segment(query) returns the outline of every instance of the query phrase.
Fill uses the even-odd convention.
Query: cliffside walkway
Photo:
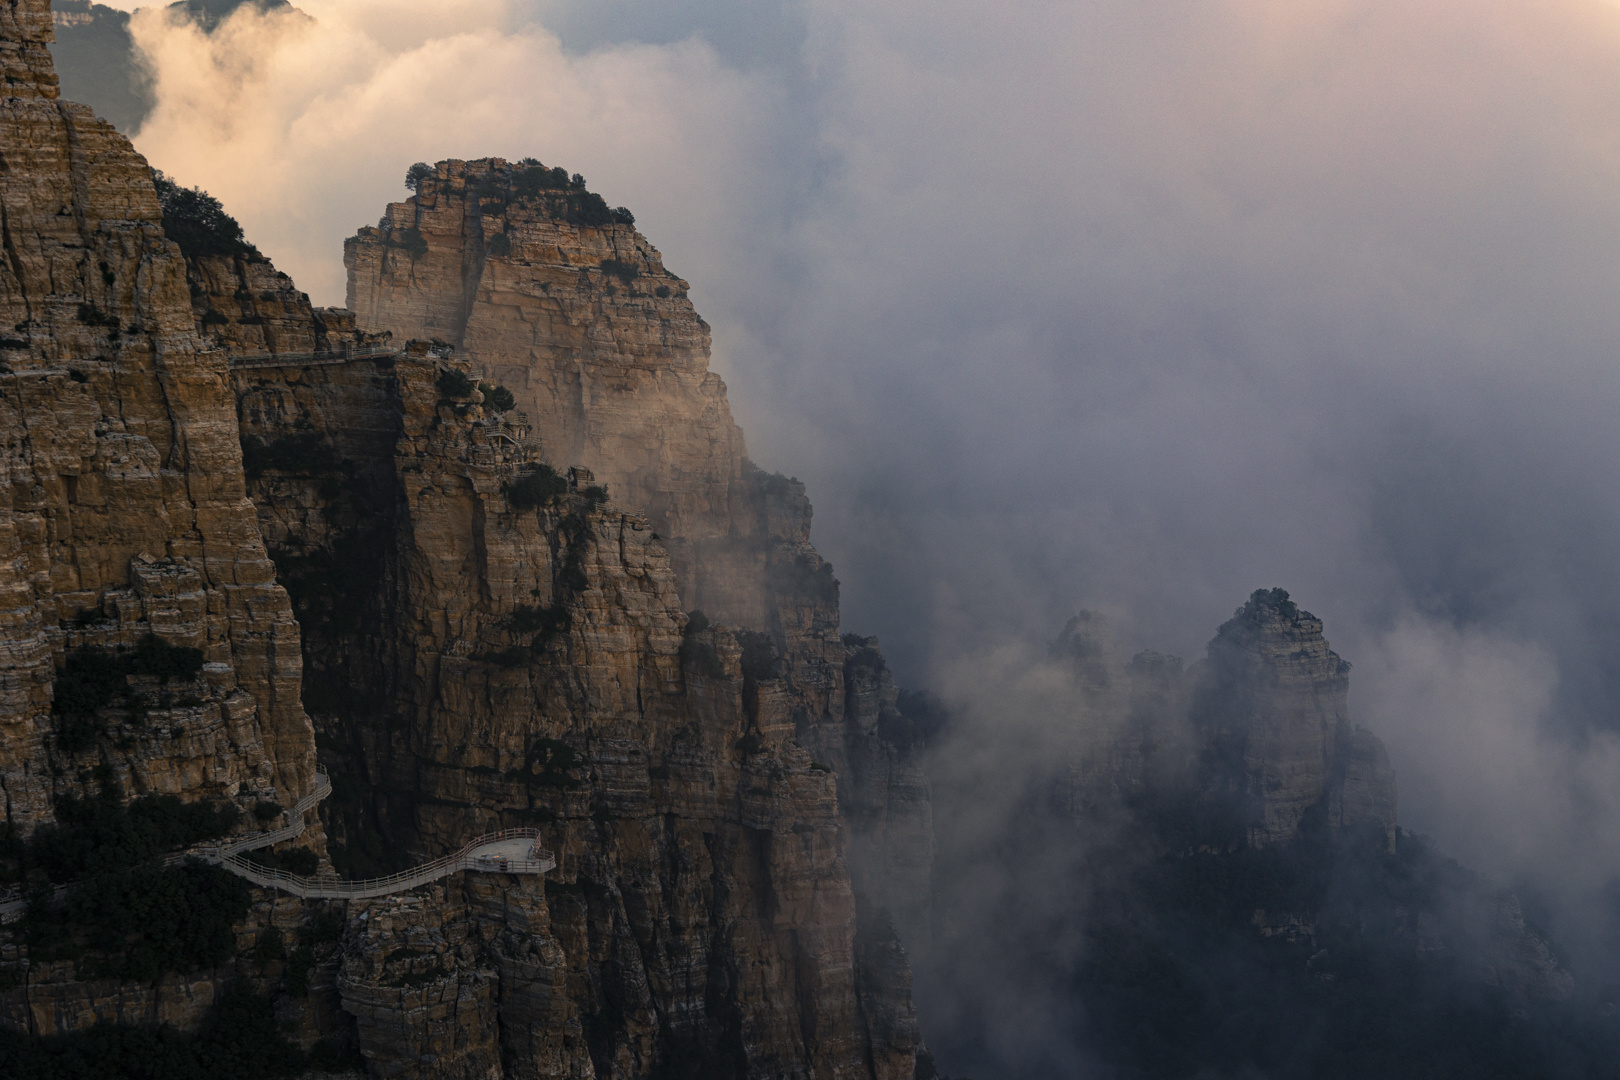
[[[332,876],[305,877],[270,868],[243,857],[246,852],[267,848],[302,835],[307,828],[303,815],[331,793],[332,787],[325,768],[317,766],[315,787],[289,811],[290,823],[283,828],[242,837],[224,844],[195,848],[163,857],[164,865],[175,865],[191,857],[222,868],[261,887],[271,888],[307,899],[366,899],[403,892],[463,871],[512,874],[544,875],[557,865],[551,852],[539,846],[539,830],[530,828],[509,829],[477,836],[457,852],[386,877],[347,880]],[[13,890],[0,894],[0,922],[10,921],[24,914],[29,901]],[[63,896],[71,885],[57,886],[55,896]]]
[[[231,370],[248,369],[340,365],[356,360],[400,355],[404,350],[394,347],[347,350],[338,353],[270,353],[246,354],[229,358],[228,364]]]

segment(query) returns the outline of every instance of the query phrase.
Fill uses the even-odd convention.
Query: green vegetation
[[[581,489],[577,492],[586,503],[587,512],[594,509],[598,506],[606,503],[609,499],[608,489],[605,485],[593,484]]]
[[[568,774],[582,766],[583,762],[569,745],[559,740],[543,738],[532,743],[530,753],[531,763],[529,771],[533,782],[541,785],[570,790],[580,788],[582,781]]]
[[[757,681],[779,678],[781,664],[774,641],[770,634],[758,631],[740,630],[736,635],[742,647],[741,662],[742,671],[745,677]]]
[[[153,176],[163,211],[163,225],[166,235],[179,246],[184,256],[189,259],[207,256],[240,256],[252,261],[265,261],[263,257],[253,245],[245,241],[240,224],[226,212],[219,201],[200,188],[183,188],[159,171],[154,169]]]
[[[256,436],[243,436],[241,440],[244,473],[248,479],[257,479],[268,471],[309,474],[335,470],[341,467],[337,455],[319,434],[312,432],[296,432],[280,435],[268,442]]]
[[[478,390],[483,394],[486,406],[497,412],[507,412],[515,408],[515,397],[511,391],[501,385],[481,381],[478,385]]]
[[[431,166],[424,162],[418,162],[411,165],[406,173],[405,186],[413,192],[419,192],[422,183],[435,175],[435,169]]]
[[[795,485],[802,485],[798,478],[791,478],[781,473],[767,472],[756,465],[751,460],[745,459],[743,465],[745,479],[760,493],[772,498],[784,498],[792,495]]]
[[[132,650],[111,651],[97,647],[83,647],[70,652],[56,677],[53,710],[57,716],[57,742],[67,753],[76,753],[92,746],[104,727],[98,711],[130,697],[129,676],[149,676],[164,684],[175,679],[194,680],[203,667],[203,654],[199,649],[172,646],[149,634]],[[137,704],[132,717],[137,723],[145,713]]]
[[[505,668],[514,668],[522,666],[528,662],[533,655],[530,649],[523,646],[510,646],[501,650],[487,651],[478,654],[475,659]]]
[[[505,231],[494,235],[490,238],[486,247],[486,255],[500,257],[510,256],[512,248],[511,239]]]
[[[444,369],[437,378],[435,384],[444,400],[463,399],[468,398],[477,388],[475,381],[463,372],[453,369]]]
[[[682,671],[708,678],[725,678],[725,671],[712,641],[704,639],[712,624],[702,610],[695,610],[688,613],[688,621],[684,629],[679,655]]]
[[[195,1034],[182,1033],[168,1025],[154,1027],[103,1023],[71,1034],[37,1037],[0,1030],[0,1075],[10,1080],[225,1080],[270,1080],[302,1074],[312,1062],[281,1035],[270,1000],[239,989],[226,994],[211,1010]],[[336,1064],[344,1057],[329,1046],[313,1063],[324,1068],[328,1059]]]
[[[220,965],[231,956],[235,942],[233,926],[247,915],[250,899],[249,884],[222,869],[191,860],[169,868],[154,863],[82,877],[58,904],[46,893],[35,897],[24,918],[23,929],[33,962],[72,959],[83,976],[150,982],[169,972],[187,972]]]
[[[654,290],[655,296],[661,299],[671,297],[671,291],[669,287],[665,285],[659,285]]]
[[[605,276],[616,276],[628,287],[640,274],[640,268],[637,264],[613,258],[605,258],[600,261],[600,268]]]
[[[56,823],[39,826],[24,842],[7,823],[0,831],[0,882],[44,881],[56,884],[72,881],[86,874],[135,866],[166,853],[227,834],[241,818],[235,804],[187,803],[168,795],[146,795],[125,806],[116,796],[105,793],[99,797],[80,799],[66,797],[56,800]]]
[[[85,302],[78,305],[77,314],[79,321],[89,326],[109,328],[116,333],[120,328],[121,322],[119,318],[104,312],[94,304]]]
[[[507,488],[508,503],[515,509],[522,510],[537,508],[568,491],[568,481],[548,464],[540,463],[533,466],[527,473],[510,483]]]
[[[429,248],[425,238],[418,227],[412,226],[402,229],[389,231],[386,242],[387,246],[404,250],[413,261],[427,255]]]
[[[579,226],[602,227],[617,224],[634,225],[634,215],[625,207],[610,208],[601,196],[588,190],[584,177],[577,173],[571,175],[561,167],[547,167],[530,157],[521,162],[508,174],[488,177],[478,190],[479,197],[494,200],[518,200],[540,205],[555,219]]]
[[[793,597],[824,605],[837,605],[840,585],[834,576],[832,565],[809,553],[797,554],[791,562],[773,561],[767,566],[767,582],[779,595]]]
[[[566,633],[572,626],[572,617],[565,605],[558,603],[547,607],[535,605],[517,605],[508,621],[508,626],[514,633],[533,636],[528,647],[537,655],[549,641]]]

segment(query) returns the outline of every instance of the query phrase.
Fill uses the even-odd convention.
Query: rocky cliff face
[[[1298,609],[1282,590],[1260,590],[1215,634],[1205,660],[1184,671],[1179,659],[1144,652],[1125,662],[1103,617],[1085,612],[1071,621],[1052,648],[1053,659],[1069,673],[1076,720],[1072,766],[1059,801],[1077,814],[1173,787],[1197,792],[1200,843],[1222,849],[1265,846],[1296,840],[1312,814],[1331,829],[1375,826],[1393,845],[1396,822],[1396,785],[1387,754],[1377,736],[1350,723],[1347,706],[1349,665],[1328,647],[1321,620]]]
[[[788,738],[838,775],[838,798],[849,834],[851,869],[863,895],[907,929],[926,933],[927,879],[932,858],[927,787],[919,740],[909,736],[881,655],[875,647],[849,646],[838,637],[837,582],[809,542],[811,514],[802,483],[755,469],[731,418],[722,381],[707,369],[710,332],[687,298],[687,285],[665,269],[658,251],[634,229],[627,211],[610,211],[577,179],[530,161],[445,161],[417,176],[417,196],[389,206],[378,228],[364,228],[346,243],[350,304],[364,330],[443,341],[460,350],[485,379],[511,389],[531,428],[536,456],[557,466],[582,465],[612,493],[613,502],[643,512],[668,555],[681,606],[763,638],[772,677],[752,680],[746,693],[762,738]]]
[[[6,432],[0,507],[0,590],[5,595],[0,663],[0,779],[8,820],[23,832],[52,817],[52,796],[81,793],[88,774],[110,770],[125,793],[302,795],[314,776],[311,729],[300,703],[301,661],[298,629],[265,550],[242,481],[239,445],[224,356],[196,337],[188,301],[184,262],[164,234],[150,171],[125,138],[82,106],[59,101],[47,46],[52,34],[48,2],[22,1],[0,8],[0,52],[7,76],[0,104],[0,211],[6,257],[0,265],[1,428]],[[58,668],[86,650],[130,648],[152,635],[169,647],[201,649],[206,665],[187,685],[138,685],[127,698],[75,719],[72,733],[55,694]]]
[[[485,830],[540,823],[560,860],[534,915],[554,942],[509,971],[544,962],[546,995],[521,1007],[560,1029],[522,1036],[559,1064],[525,1063],[518,1075],[594,1074],[625,1076],[689,1067],[748,1075],[902,1076],[916,1041],[905,971],[858,935],[834,777],[796,741],[785,665],[766,641],[764,662],[746,667],[737,634],[687,621],[662,539],[644,516],[601,501],[585,472],[534,505],[513,494],[538,470],[539,445],[521,415],[491,413],[476,390],[445,390],[458,364],[422,347],[413,355],[327,366],[243,367],[235,372],[245,441],[262,524],[310,636],[309,699],[338,789],[327,821],[337,863],[355,870],[442,852]],[[384,992],[365,980],[345,984],[345,1003],[363,1002],[359,1037],[373,1061],[388,1053],[427,989]],[[473,1027],[535,991],[487,974],[444,975],[462,1025]],[[478,920],[427,903],[420,916],[480,933]],[[493,1033],[479,1054],[496,1054]]]
[[[635,392],[607,442],[559,412],[496,412],[462,377],[468,365],[426,342],[401,355],[354,355],[374,343],[345,311],[319,311],[254,251],[182,253],[166,239],[152,174],[122,138],[81,108],[55,102],[46,3],[0,8],[10,95],[0,105],[7,323],[4,416],[11,480],[0,528],[7,601],[1,777],[11,824],[49,821],[56,794],[173,792],[187,799],[254,794],[285,804],[310,789],[317,743],[337,788],[323,810],[338,868],[360,874],[453,850],[479,831],[540,825],[560,864],[545,882],[471,876],[341,911],[341,945],[317,945],[294,977],[280,941],[308,940],[326,906],[258,897],[227,967],[134,986],[29,957],[32,939],[0,931],[0,992],[1,1023],[44,1034],[102,1021],[194,1023],[230,983],[276,993],[280,1018],[305,1046],[326,1036],[357,1046],[379,1076],[910,1076],[917,1038],[906,960],[885,920],[857,920],[836,776],[811,747],[842,751],[846,648],[837,635],[837,584],[810,545],[803,486],[747,468],[695,315],[674,332],[675,364],[643,363],[634,340],[597,351],[593,373]],[[130,682],[67,747],[52,693],[83,649],[144,646],[153,634],[165,649],[199,648],[207,663],[191,684]],[[759,630],[734,630],[683,614],[698,603]],[[620,467],[638,438],[660,448],[638,468]],[[739,577],[696,572],[700,547]],[[642,494],[655,520],[624,499]]]
[[[365,227],[345,244],[350,306],[364,328],[391,330],[397,338],[438,339],[453,345],[487,377],[510,388],[540,434],[546,459],[585,466],[624,504],[640,508],[666,540],[685,604],[728,624],[775,630],[783,579],[822,572],[807,542],[809,508],[797,483],[764,476],[748,462],[742,434],[731,418],[722,380],[708,369],[710,331],[687,297],[687,283],[665,268],[659,251],[633,227],[626,212],[611,212],[579,184],[534,162],[443,161],[420,179],[415,197],[389,206],[378,227]]]
[[[1208,661],[1197,674],[1193,720],[1201,751],[1201,781],[1206,790],[1233,797],[1250,846],[1262,846],[1295,838],[1307,814],[1317,809],[1334,829],[1369,823],[1380,827],[1393,845],[1396,820],[1396,783],[1385,749],[1375,735],[1350,723],[1347,704],[1350,666],[1328,647],[1321,620],[1299,609],[1282,590],[1260,590],[1221,628],[1209,646]]]

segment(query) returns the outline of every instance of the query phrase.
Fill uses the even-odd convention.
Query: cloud
[[[242,221],[249,236],[320,303],[343,303],[342,237],[377,219],[387,201],[404,198],[403,173],[414,160],[480,156],[535,157],[585,173],[610,200],[724,232],[723,205],[713,201],[740,171],[733,159],[758,122],[756,100],[769,95],[720,65],[708,47],[694,40],[661,47],[625,46],[581,57],[565,55],[557,39],[539,26],[514,26],[507,5],[474,1],[419,3],[315,3],[303,5],[313,16],[242,8],[210,36],[148,8],[132,19],[132,32],[157,73],[158,105],[136,137],[137,146],[159,169],[217,195]]]
[[[143,11],[134,24],[159,73],[159,107],[136,141],[156,165],[221,197],[260,245],[321,302],[341,302],[340,238],[376,218],[415,159],[530,154],[584,173],[612,204],[625,203],[695,291],[756,460],[807,479],[817,510],[816,540],[840,570],[848,628],[880,634],[904,682],[930,682],[968,656],[1051,637],[1076,608],[1107,609],[1127,642],[1191,656],[1252,588],[1282,585],[1323,618],[1336,649],[1352,661],[1356,715],[1389,740],[1411,817],[1448,847],[1506,874],[1564,878],[1583,896],[1620,871],[1609,802],[1620,694],[1620,424],[1620,303],[1620,5],[1592,0],[1216,2],[727,2],[325,3],[304,4],[315,22],[242,14],[211,40]]]

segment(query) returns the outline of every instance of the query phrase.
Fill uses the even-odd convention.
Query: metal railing
[[[182,861],[188,854],[201,854],[206,860],[211,854],[221,859],[243,851],[256,850],[301,836],[306,829],[303,814],[331,793],[331,785],[329,775],[323,766],[317,765],[315,785],[310,794],[297,801],[290,812],[291,820],[289,825],[270,832],[254,834],[208,849],[198,849],[167,857],[166,862]]]
[[[276,830],[250,835],[219,845],[195,848],[163,857],[163,865],[175,865],[191,857],[220,867],[261,887],[272,888],[303,898],[363,899],[403,892],[462,871],[515,874],[542,875],[556,868],[555,855],[538,845],[540,832],[532,828],[514,828],[477,836],[456,852],[400,872],[379,878],[344,880],[333,877],[306,877],[277,870],[242,857],[243,852],[262,849],[301,836],[306,830],[303,814],[331,793],[331,781],[324,767],[317,765],[315,787],[291,808],[291,824]],[[0,893],[0,922],[22,915],[29,903],[17,889]],[[481,849],[516,839],[530,840],[525,858],[517,858]],[[72,886],[62,885],[54,890],[59,899]]]
[[[268,368],[296,366],[317,366],[342,364],[355,360],[390,355],[398,355],[403,351],[395,347],[374,347],[355,350],[346,349],[339,353],[267,353],[245,354],[228,358],[228,366],[233,369]]]
[[[522,828],[505,830],[479,836],[454,853],[395,874],[377,878],[349,880],[301,876],[271,869],[233,855],[221,857],[217,864],[262,887],[273,888],[304,898],[363,899],[403,892],[465,870],[481,872],[540,875],[556,868],[555,859],[551,852],[537,846],[539,830]],[[516,859],[478,850],[511,839],[530,839],[528,858]]]

